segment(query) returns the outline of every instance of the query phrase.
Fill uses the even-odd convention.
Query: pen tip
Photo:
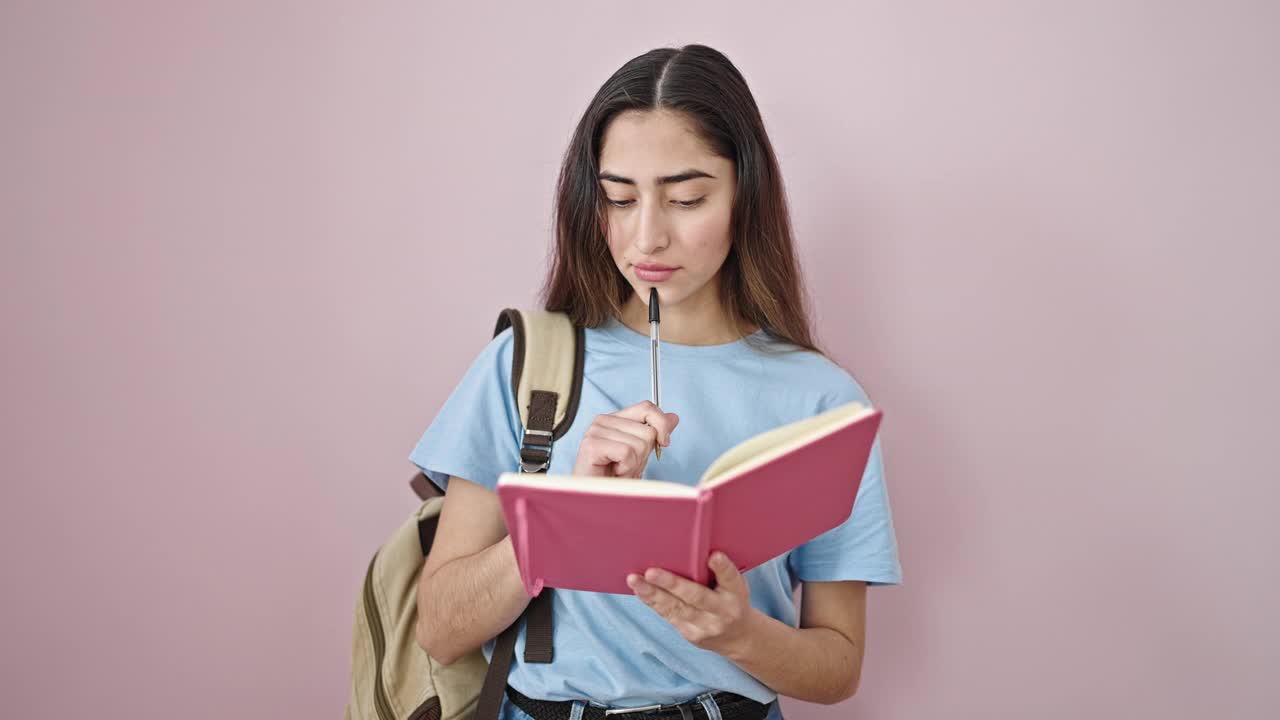
[[[659,322],[659,311],[658,292],[656,287],[651,287],[648,306],[649,312],[649,322]]]

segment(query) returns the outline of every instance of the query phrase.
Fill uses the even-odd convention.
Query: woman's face
[[[604,133],[600,156],[600,185],[606,197],[609,248],[616,265],[639,295],[647,302],[650,287],[657,287],[663,306],[677,305],[692,297],[695,305],[717,302],[717,274],[731,247],[730,225],[736,182],[733,162],[711,153],[694,133],[693,126],[678,113],[658,111],[625,111],[614,118]],[[672,272],[647,274],[642,266],[650,264],[678,268]]]

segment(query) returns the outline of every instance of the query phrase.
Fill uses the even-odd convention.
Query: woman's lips
[[[654,269],[650,269],[637,265],[635,268],[636,275],[641,279],[650,282],[661,282],[670,278],[674,272],[680,268]]]

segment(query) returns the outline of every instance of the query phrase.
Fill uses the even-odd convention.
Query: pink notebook
[[[627,574],[658,566],[705,585],[714,586],[714,575],[705,563],[713,551],[723,550],[742,571],[749,570],[843,523],[850,515],[883,413],[855,402],[755,435],[718,456],[694,487],[669,481],[503,472],[496,486],[525,588],[533,596],[545,587],[632,594],[625,581]]]

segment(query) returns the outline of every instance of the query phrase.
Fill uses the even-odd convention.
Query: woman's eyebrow
[[[692,169],[688,169],[677,174],[658,178],[657,183],[659,186],[669,184],[677,183],[697,178],[709,178],[714,179],[714,176],[700,170]],[[602,180],[626,184],[635,185],[635,180],[628,178],[619,176],[607,171],[604,171],[599,174],[598,178]]]

